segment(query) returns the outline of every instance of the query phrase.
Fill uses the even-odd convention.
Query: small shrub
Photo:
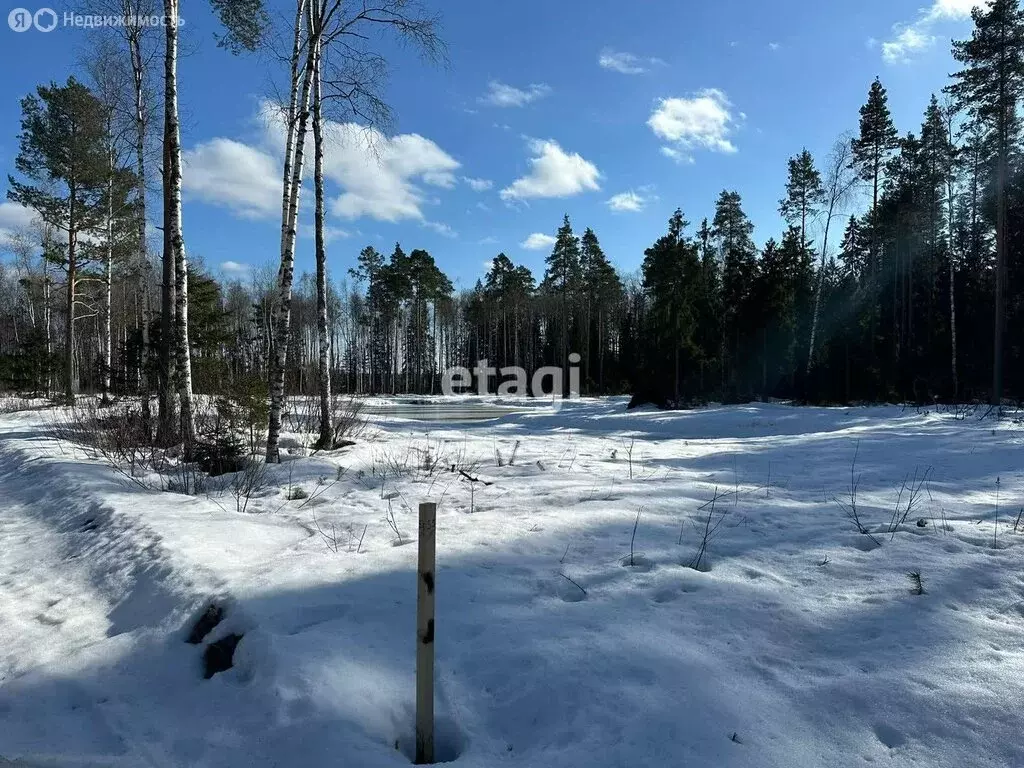
[[[214,477],[243,470],[246,462],[244,445],[240,435],[243,425],[242,409],[230,397],[220,396],[213,400],[213,415],[202,425],[200,438],[194,447],[192,457],[206,473]]]
[[[148,421],[144,419],[139,408],[130,404],[115,408],[100,409],[96,401],[90,398],[81,400],[76,405],[61,411],[51,424],[49,433],[57,439],[77,444],[85,448],[131,482],[147,487],[143,476],[146,472],[155,471],[162,462],[165,454],[154,445]]]
[[[362,403],[351,396],[344,398],[336,395],[332,401],[332,420],[333,428],[332,449],[338,449],[352,445],[367,427],[367,419],[362,416]]]
[[[269,487],[269,473],[267,464],[263,461],[256,458],[248,459],[243,469],[232,477],[229,489],[236,501],[236,512],[245,513],[253,496],[263,491]]]

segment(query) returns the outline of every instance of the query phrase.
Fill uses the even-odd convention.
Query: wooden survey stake
[[[434,760],[434,670],[435,605],[436,503],[420,503],[419,510],[417,616],[416,691],[416,731],[415,764],[432,764]]]

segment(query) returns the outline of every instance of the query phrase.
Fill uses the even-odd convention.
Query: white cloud
[[[634,54],[626,52],[619,52],[606,48],[599,53],[598,63],[602,68],[629,75],[641,74],[648,71],[651,65],[664,65],[662,60],[655,57],[640,57]]]
[[[428,221],[424,221],[422,225],[445,237],[456,239],[459,235],[447,224],[442,222]]]
[[[531,233],[520,245],[520,247],[527,250],[545,250],[552,247],[556,243],[556,238],[550,235],[539,233]]]
[[[550,93],[550,87],[545,84],[530,84],[524,89],[519,88],[493,80],[488,83],[488,92],[483,96],[479,97],[478,102],[493,106],[502,107],[522,107],[543,97]]]
[[[962,20],[970,18],[973,7],[982,7],[987,8],[990,4],[990,0],[935,0],[932,6],[926,10],[925,17],[931,20],[941,20],[945,19]]]
[[[191,196],[212,204],[225,206],[244,218],[268,217],[280,213],[282,184],[280,167],[271,154],[243,143],[224,138],[216,138],[183,152],[183,188]]]
[[[345,190],[332,204],[333,212],[346,218],[357,218],[364,215],[379,220],[423,219],[424,194],[416,182],[446,188],[454,184],[454,172],[460,165],[432,141],[416,134],[406,134],[389,138],[379,133],[372,137],[369,147],[364,136],[366,130],[353,124],[330,124],[329,129],[328,149],[325,159],[325,174]]]
[[[493,183],[490,179],[464,177],[461,178],[473,191],[480,192],[486,191],[492,188]]]
[[[324,236],[325,242],[329,243],[337,239],[346,239],[352,236],[350,232],[336,227],[328,226],[324,226]]]
[[[649,200],[634,191],[630,190],[613,196],[605,202],[612,211],[621,212],[641,212]]]
[[[917,19],[911,23],[894,25],[892,29],[894,36],[890,39],[882,42],[880,46],[884,60],[890,64],[907,63],[911,61],[914,55],[930,48],[938,37],[932,34],[933,27],[937,24],[949,21],[962,21],[970,18],[972,9],[977,6],[986,7],[990,4],[990,0],[934,0],[931,6],[921,9]]]
[[[675,148],[667,146],[663,146],[660,150],[662,154],[671,159],[678,164],[692,165],[695,162],[692,156]]]
[[[432,141],[417,134],[403,134],[389,137],[376,130],[355,124],[326,121],[324,128],[326,149],[324,163],[325,177],[343,190],[331,202],[330,210],[335,215],[350,219],[366,216],[381,221],[393,222],[405,219],[424,220],[423,206],[429,201],[421,185],[450,189],[456,184],[459,163]],[[284,133],[278,113],[271,105],[264,105],[261,115],[268,141],[272,146],[283,147]]]
[[[337,227],[326,225],[324,227],[324,237],[325,243],[330,243],[335,240],[340,239],[346,239],[352,236],[352,233]],[[298,230],[303,237],[307,237],[312,240],[315,236],[315,231],[313,225],[304,225]]]
[[[658,105],[646,123],[658,137],[675,143],[677,150],[689,151],[699,149],[732,154],[738,150],[729,138],[736,120],[731,113],[732,106],[724,92],[717,89],[704,89],[687,98],[673,97],[659,100]]]
[[[0,248],[6,248],[10,246],[17,233],[30,227],[37,216],[34,210],[10,201],[0,202]]]
[[[242,279],[249,276],[252,271],[251,265],[229,260],[220,263],[219,267],[222,273],[230,279]]]
[[[501,190],[500,197],[504,200],[520,200],[529,198],[560,197],[571,196],[587,190],[598,190],[601,175],[596,166],[576,153],[566,153],[555,140],[531,140],[529,146],[533,156],[529,161],[531,169],[527,175],[514,181],[511,185]]]
[[[768,45],[769,50],[773,52],[778,51],[781,47],[780,43],[774,42],[769,42]]]
[[[912,25],[901,29],[896,37],[881,44],[883,59],[890,64],[909,62],[913,55],[929,48],[935,42],[935,37],[922,31],[924,25]]]

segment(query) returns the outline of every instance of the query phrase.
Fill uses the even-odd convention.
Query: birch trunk
[[[190,455],[195,442],[195,432],[188,323],[188,287],[187,264],[182,229],[181,194],[181,155],[177,89],[178,0],[165,0],[164,5],[167,22],[165,28],[166,41],[165,62],[165,137],[167,169],[164,181],[168,199],[168,238],[173,256],[175,276],[175,315],[174,341],[176,364],[176,385],[179,403],[181,436],[186,457]]]
[[[825,275],[827,247],[831,220],[833,213],[830,207],[824,231],[821,262],[816,289],[808,355],[807,371],[808,376],[813,366],[817,332],[820,316],[820,311]]]
[[[103,364],[101,384],[101,402],[108,405],[110,401],[109,394],[111,386],[112,344],[112,272],[113,250],[113,188],[114,158],[111,150],[109,157],[107,193],[105,267],[104,276],[104,292],[102,314],[102,330]],[[108,125],[108,136],[111,131]]]
[[[827,184],[827,197],[828,203],[823,238],[821,264],[816,288],[806,372],[809,376],[814,364],[814,353],[816,344],[824,282],[828,242],[832,219],[847,201],[851,190],[856,182],[856,177],[852,174],[849,161],[851,152],[851,144],[841,137],[834,146],[829,158],[829,168]]]
[[[289,336],[297,218],[302,179],[305,142],[309,117],[309,107],[317,45],[318,31],[312,28],[312,15],[306,43],[307,55],[302,74],[301,93],[297,102],[294,124],[294,135],[290,178],[285,179],[283,194],[285,198],[283,206],[281,249],[281,262],[278,275],[279,300],[274,325],[274,342],[270,368],[270,402],[266,457],[268,463],[280,463],[279,441],[285,397],[284,388],[286,357]],[[291,88],[293,98],[296,91],[299,72],[296,68]],[[301,25],[301,14],[297,14],[297,27]],[[305,3],[299,0],[301,8]]]

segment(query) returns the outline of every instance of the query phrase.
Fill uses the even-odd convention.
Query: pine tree
[[[378,360],[375,354],[379,345],[378,341],[380,309],[376,303],[379,297],[379,286],[380,272],[384,263],[384,256],[371,246],[365,246],[357,257],[358,267],[349,270],[350,276],[359,282],[365,282],[367,286],[366,316],[365,321],[369,328],[367,348],[368,357],[369,393],[377,393],[374,384]]]
[[[87,88],[72,77],[64,86],[40,86],[37,90],[38,96],[29,96],[21,101],[22,115],[19,153],[15,162],[16,171],[36,185],[9,178],[8,198],[36,211],[44,223],[68,233],[65,249],[56,259],[67,273],[64,366],[64,397],[73,403],[75,390],[75,330],[82,235],[96,229],[107,215],[108,183],[111,177],[107,141],[107,119],[103,105]]]
[[[788,178],[786,186],[786,197],[780,200],[780,214],[789,224],[798,224],[802,243],[808,243],[807,230],[808,219],[813,219],[819,212],[826,196],[821,177],[815,166],[813,158],[805,148],[801,153],[788,161]]]
[[[954,58],[965,67],[952,75],[956,81],[946,89],[953,97],[958,107],[966,111],[969,121],[989,130],[996,169],[995,185],[996,223],[995,308],[993,343],[994,351],[991,398],[993,404],[1001,403],[1003,390],[1003,339],[1005,320],[1005,291],[1007,250],[1007,191],[1010,156],[1019,144],[1020,134],[1019,102],[1024,92],[1024,16],[1017,0],[994,0],[987,10],[977,7],[971,12],[975,27],[970,40],[954,41],[952,50]]]
[[[853,159],[852,164],[862,179],[872,184],[872,219],[877,215],[881,181],[887,158],[898,147],[898,134],[891,117],[889,109],[886,89],[881,84],[880,79],[876,77],[869,90],[867,101],[860,109],[859,135],[852,142]],[[877,258],[878,238],[872,226],[872,255]]]

